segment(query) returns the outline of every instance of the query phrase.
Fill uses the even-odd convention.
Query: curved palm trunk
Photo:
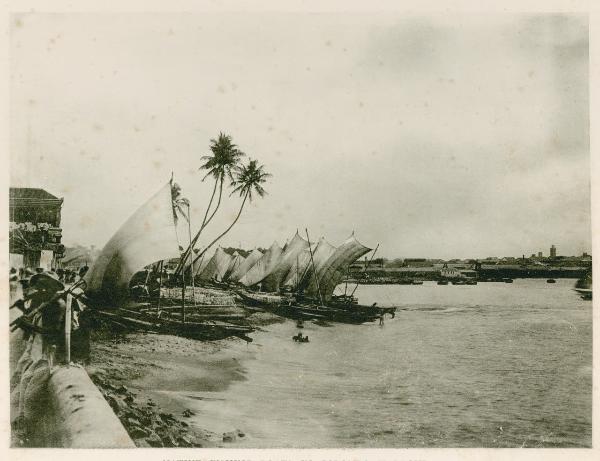
[[[193,259],[193,264],[199,259],[219,240],[230,231],[240,218],[242,212],[249,194],[247,192],[244,197],[238,213],[236,217],[229,227],[222,233],[211,242],[197,257]]]
[[[221,179],[218,198],[216,206],[208,219],[207,220],[208,213],[212,204],[216,190],[216,187],[219,181],[215,181],[215,186],[214,186],[210,201],[205,213],[202,224],[200,228],[192,240],[182,256],[179,264],[175,271],[175,274],[178,275],[183,269],[188,259],[192,253],[193,248],[197,242],[204,228],[208,225],[215,215],[221,203],[222,196],[223,182]],[[192,263],[192,267],[195,262],[195,259]]]
[[[217,204],[210,216],[206,221],[206,216],[200,229],[198,233],[198,237],[202,231],[211,221],[215,215],[220,206],[222,197],[223,183],[223,179],[221,179]],[[197,239],[194,241],[194,245],[196,243]]]
[[[211,206],[214,198],[218,182],[218,180],[215,180],[215,182],[210,200],[203,219],[201,228],[203,226],[204,226]]]

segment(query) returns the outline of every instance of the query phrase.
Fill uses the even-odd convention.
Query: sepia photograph
[[[148,448],[262,449],[592,448],[593,374],[592,199],[590,133],[590,17],[586,12],[384,11],[364,4],[362,10],[227,9],[200,11],[76,11],[14,10],[8,16],[8,172],[6,242],[8,364],[10,419],[6,432],[12,452],[27,448]]]

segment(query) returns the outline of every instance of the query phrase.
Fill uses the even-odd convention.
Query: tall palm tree
[[[245,154],[241,151],[232,143],[232,137],[220,132],[217,140],[211,139],[211,143],[210,147],[212,154],[201,158],[205,163],[198,169],[203,170],[207,170],[207,173],[202,180],[203,182],[207,177],[212,176],[215,182],[212,194],[202,224],[201,229],[211,221],[220,205],[221,201],[223,185],[225,178],[228,177],[233,185],[234,180],[233,173],[238,166],[241,159]],[[219,187],[219,192],[217,204],[209,217],[208,215],[209,211],[213,202],[218,183]]]
[[[234,179],[233,172],[239,165],[240,160],[245,155],[232,141],[232,137],[221,132],[216,140],[211,138],[210,145],[211,155],[200,157],[204,162],[199,169],[208,171],[201,181],[211,176],[214,180],[214,184],[212,193],[200,228],[182,256],[180,264],[176,272],[183,268],[188,258],[205,227],[210,223],[220,206],[225,179],[228,177],[233,185]],[[215,197],[218,186],[219,190],[216,206],[211,210]]]
[[[247,201],[252,201],[254,193],[263,198],[266,193],[263,185],[271,175],[264,170],[264,166],[258,164],[257,160],[250,159],[247,165],[236,168],[236,176],[232,183],[234,188],[230,196],[237,192],[239,196],[243,198],[238,212],[235,218],[228,228],[217,237],[194,259],[194,263],[204,255],[212,246],[232,229],[239,219]]]

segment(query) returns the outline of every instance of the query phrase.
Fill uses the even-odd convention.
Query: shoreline
[[[137,333],[116,334],[108,332],[98,332],[93,336],[90,364],[86,366],[86,370],[133,440],[137,447],[222,447],[246,436],[243,432],[235,428],[225,432],[214,432],[200,426],[197,421],[202,420],[198,406],[187,405],[181,398],[175,398],[173,394],[183,387],[192,394],[196,392],[211,392],[225,389],[233,382],[245,379],[243,369],[230,346],[241,341],[238,337],[212,341],[201,341],[175,336],[150,333]],[[252,315],[254,326],[278,323],[284,320],[272,314],[262,314],[258,316]],[[202,401],[203,397],[188,395],[192,399]],[[182,378],[187,382],[182,387]]]

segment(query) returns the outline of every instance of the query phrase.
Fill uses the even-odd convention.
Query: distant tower
[[[541,252],[542,251],[538,252],[538,258],[542,258],[543,257],[543,253]]]
[[[550,249],[550,257],[552,258],[556,258],[556,248],[553,244]]]

